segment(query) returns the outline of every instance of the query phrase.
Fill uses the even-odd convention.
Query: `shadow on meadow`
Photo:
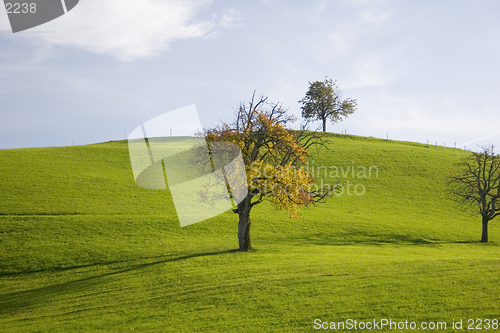
[[[100,283],[104,282],[106,278],[125,273],[161,264],[180,261],[192,258],[212,256],[239,251],[235,249],[220,251],[192,254],[145,263],[141,264],[137,264],[126,267],[119,268],[111,272],[99,274],[80,279],[70,281],[32,289],[9,293],[4,294],[0,294],[0,315],[11,315],[21,312],[25,312],[31,307],[46,303],[48,300],[56,298],[60,295],[67,294],[76,294],[81,291],[85,291]],[[95,265],[85,265],[72,267],[58,268],[46,270],[47,273],[51,272],[62,271],[100,265],[106,265],[106,263],[100,263]],[[10,275],[15,275],[28,274],[32,272],[24,272],[20,273],[7,273]],[[114,261],[107,263],[108,265],[125,262]]]
[[[43,270],[20,272],[14,273],[8,272],[0,273],[0,276],[17,276],[34,273],[51,273],[69,271],[73,269],[89,268],[99,266],[120,265],[111,272],[99,273],[83,278],[32,289],[8,293],[0,294],[0,316],[7,316],[22,312],[27,312],[31,308],[45,304],[51,300],[55,300],[64,295],[69,294],[77,295],[89,291],[94,287],[105,282],[107,278],[161,264],[176,262],[192,258],[213,256],[238,252],[236,249],[197,253],[168,258],[160,257],[142,259],[154,261],[138,264],[134,261],[129,260],[104,262],[68,267],[60,267]],[[385,245],[389,244],[413,246],[438,246],[443,244],[480,243],[476,240],[460,241],[453,241],[430,238],[426,239],[405,234],[388,233],[384,234],[358,230],[350,230],[334,234],[318,233],[302,235],[300,238],[291,236],[278,238],[273,238],[273,243],[285,243],[298,246],[308,244],[337,246],[356,245]],[[266,242],[266,238],[260,238],[258,242]]]
[[[279,243],[287,243],[300,245],[303,244],[326,245],[335,246],[358,245],[404,245],[427,246],[436,246],[444,244],[466,244],[481,243],[477,240],[472,240],[454,241],[443,239],[426,238],[408,234],[387,233],[373,232],[362,230],[351,230],[335,233],[315,233],[302,235],[299,237],[283,237],[279,239]]]

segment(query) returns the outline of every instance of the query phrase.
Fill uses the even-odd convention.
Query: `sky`
[[[319,0],[298,1],[252,0],[241,1],[177,0],[80,0],[79,4],[66,14],[50,22],[22,32],[12,33],[5,8],[0,8],[0,149],[76,145],[124,139],[133,129],[152,118],[176,109],[195,104],[203,127],[213,127],[222,121],[231,122],[239,102],[248,102],[254,92],[268,96],[270,101],[283,103],[298,119],[291,127],[298,128],[302,121],[299,100],[304,97],[310,82],[331,78],[337,81],[344,97],[355,98],[358,104],[357,111],[341,123],[327,125],[327,131],[402,140],[472,148],[491,143],[500,147],[500,0],[465,1]],[[320,124],[315,122],[309,128],[316,129]]]

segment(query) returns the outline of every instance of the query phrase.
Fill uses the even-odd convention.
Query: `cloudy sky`
[[[328,131],[339,133],[345,129],[352,134],[405,140],[464,146],[492,143],[500,147],[500,0],[465,1],[365,1],[357,0],[305,1],[129,0],[80,0],[79,4],[64,16],[36,28],[13,34],[4,8],[0,8],[0,148],[60,146],[91,143],[122,139],[141,123],[166,112],[192,104],[196,105],[203,126],[208,127],[232,119],[233,111],[241,101],[248,101],[254,90],[284,104],[299,118],[295,126],[300,124],[300,100],[308,89],[308,81],[322,80],[327,76],[337,80],[344,96],[358,99],[358,110],[341,124],[328,124]]]

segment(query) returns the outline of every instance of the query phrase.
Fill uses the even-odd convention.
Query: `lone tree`
[[[207,142],[229,142],[237,144],[241,149],[247,178],[248,194],[243,201],[239,203],[234,211],[239,217],[238,229],[239,251],[252,251],[250,235],[251,220],[250,215],[252,208],[261,203],[267,198],[275,208],[288,210],[291,218],[300,218],[298,208],[317,202],[325,198],[334,188],[319,188],[315,191],[310,191],[314,180],[305,168],[299,167],[306,162],[307,149],[316,144],[325,145],[318,134],[308,134],[302,131],[292,131],[285,127],[296,119],[288,114],[281,104],[268,102],[268,97],[255,98],[255,91],[248,105],[240,103],[239,109],[235,112],[235,122],[231,124],[223,124],[215,128],[206,131]]]
[[[493,147],[482,147],[482,152],[472,152],[471,155],[458,165],[464,167],[462,172],[451,175],[449,183],[451,192],[459,197],[462,204],[476,207],[482,218],[482,231],[481,242],[488,242],[488,222],[500,214],[500,203],[498,199],[500,198],[500,156],[493,151]]]
[[[322,121],[323,132],[326,132],[326,123],[328,119],[333,123],[338,123],[354,112],[357,106],[357,100],[349,98],[343,100],[342,95],[335,81],[326,77],[324,81],[309,82],[309,89],[303,99],[298,102],[302,104],[302,117],[309,121],[313,121],[318,120]]]

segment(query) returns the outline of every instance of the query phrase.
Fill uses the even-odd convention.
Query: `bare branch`
[[[500,214],[500,207],[496,204],[500,198],[500,157],[494,153],[494,151],[488,147],[482,147],[482,152],[473,152],[469,157],[464,159],[458,166],[463,168],[461,173],[451,175],[448,182],[449,188],[449,192],[459,199],[461,204],[465,206],[476,206],[483,219],[483,232],[481,241],[487,241],[487,222]]]

